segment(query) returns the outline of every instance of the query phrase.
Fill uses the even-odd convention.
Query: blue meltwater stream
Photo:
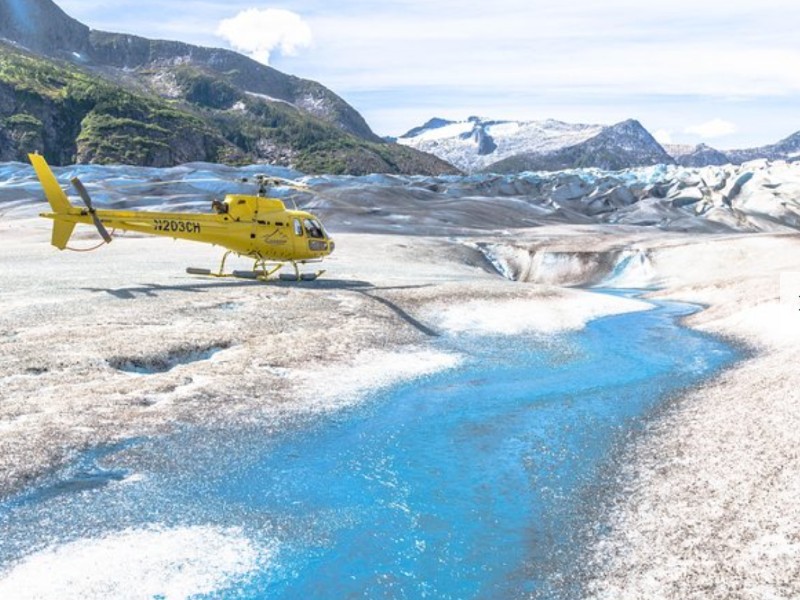
[[[672,394],[701,381],[737,359],[738,352],[714,338],[679,326],[677,321],[697,308],[658,301],[653,310],[597,319],[578,332],[555,336],[475,337],[455,336],[438,340],[440,349],[466,357],[459,367],[379,393],[357,407],[310,419],[278,435],[247,429],[213,432],[191,428],[163,438],[141,440],[84,453],[72,464],[0,504],[0,572],[12,572],[21,558],[48,546],[101,537],[127,529],[208,526],[241,533],[257,547],[270,549],[255,566],[191,598],[492,598],[576,596],[571,579],[581,559],[578,532],[596,512],[611,456],[628,433],[636,429]],[[142,546],[124,560],[144,560],[154,549]]]

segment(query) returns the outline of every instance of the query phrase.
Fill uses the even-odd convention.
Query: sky
[[[750,147],[772,143],[800,130],[800,2],[783,0],[592,0],[339,0],[227,1],[121,0],[55,0],[69,14],[93,28],[237,50],[286,73],[321,82],[355,107],[378,135],[399,135],[435,116],[459,121],[473,115],[496,119],[533,120],[553,118],[570,122],[610,124],[635,117],[663,143],[706,144],[722,149]]]

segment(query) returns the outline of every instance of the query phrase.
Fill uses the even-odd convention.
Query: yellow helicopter
[[[106,244],[113,240],[107,229],[132,231],[208,243],[227,248],[217,273],[207,269],[187,268],[189,274],[219,277],[240,277],[265,281],[288,263],[294,267],[294,276],[280,275],[280,279],[313,280],[324,272],[300,273],[299,265],[320,261],[334,250],[335,245],[317,217],[305,211],[288,210],[280,199],[266,197],[267,187],[277,185],[286,185],[286,181],[257,175],[259,191],[257,196],[234,194],[227,195],[223,201],[212,201],[212,213],[178,213],[108,210],[96,210],[88,193],[78,178],[72,178],[71,182],[87,208],[73,206],[44,158],[37,154],[29,154],[29,158],[53,212],[39,215],[53,220],[52,245],[62,250],[66,248],[76,224],[94,224]],[[235,271],[225,274],[225,262],[232,253],[255,260],[253,271]],[[291,187],[303,187],[290,182]]]

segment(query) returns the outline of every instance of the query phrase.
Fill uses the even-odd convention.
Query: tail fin
[[[72,206],[67,196],[59,184],[45,159],[37,154],[29,154],[29,158],[43,188],[46,197],[56,215],[68,213]],[[52,245],[61,250],[65,249],[77,223],[64,221],[55,218],[51,241]]]
[[[52,232],[51,244],[60,250],[64,250],[67,245],[75,227],[76,223],[68,222],[55,219]]]
[[[30,161],[44,190],[47,199],[55,213],[67,213],[72,207],[65,192],[63,191],[46,161],[41,155],[35,154],[28,154]],[[54,246],[55,245],[55,229],[54,231]]]

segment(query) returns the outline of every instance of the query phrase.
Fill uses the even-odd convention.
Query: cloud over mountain
[[[311,46],[313,39],[311,28],[300,15],[289,10],[272,8],[264,9],[251,8],[240,12],[236,16],[221,21],[216,31],[217,35],[225,40],[235,49],[264,64],[269,64],[271,55],[277,51],[284,55],[295,55],[299,49]]]

